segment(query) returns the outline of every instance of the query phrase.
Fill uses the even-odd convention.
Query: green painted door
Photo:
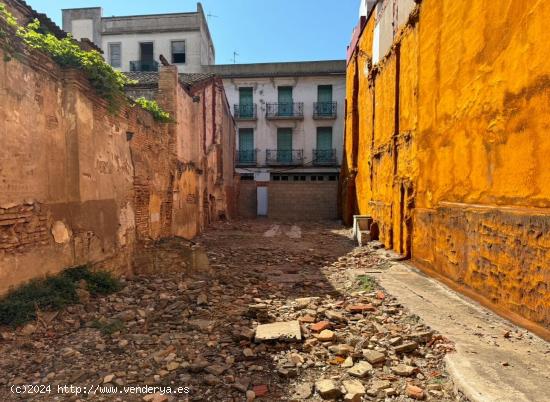
[[[253,88],[249,87],[243,87],[239,89],[239,112],[241,118],[253,118]]]
[[[333,157],[332,132],[332,127],[317,127],[317,141],[316,158],[315,158],[317,162],[328,163],[332,161]]]
[[[249,128],[240,128],[239,131],[239,162],[244,163],[254,163],[255,159],[254,140],[253,129]]]
[[[278,116],[293,116],[293,88],[289,86],[279,86],[278,89]]]
[[[318,85],[318,109],[317,111],[320,116],[332,116],[332,85]]]
[[[283,163],[288,163],[292,162],[292,128],[278,128],[277,133],[277,161]]]

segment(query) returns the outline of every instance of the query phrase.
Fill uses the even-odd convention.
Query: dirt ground
[[[206,250],[210,265],[208,272],[191,272],[127,279],[123,290],[111,296],[86,300],[44,320],[14,331],[4,328],[0,340],[0,400],[245,401],[318,401],[326,399],[356,401],[410,400],[461,401],[466,399],[456,393],[443,367],[443,357],[454,348],[449,341],[423,324],[414,312],[408,311],[371,279],[368,274],[386,269],[387,261],[380,258],[372,247],[355,248],[348,230],[333,222],[292,224],[257,220],[219,224],[194,240]],[[298,321],[301,339],[277,339],[266,341],[256,339],[256,327],[266,323]],[[161,395],[151,388],[131,391],[126,387],[171,387],[171,395]],[[24,391],[27,384],[35,384],[34,393],[13,393]],[[78,395],[63,386],[80,386]]]

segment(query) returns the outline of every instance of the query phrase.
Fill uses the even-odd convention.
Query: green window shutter
[[[332,142],[332,127],[317,127],[317,143],[316,158],[317,162],[329,162],[333,159]]]
[[[253,88],[249,87],[243,87],[239,89],[239,107],[240,117],[245,118],[249,118],[253,117]]]
[[[332,85],[318,85],[318,98],[317,113],[321,116],[332,116]]]
[[[243,88],[239,88],[239,90],[240,104],[252,104],[253,102],[253,88],[249,87],[241,87]]]
[[[293,112],[293,88],[289,86],[279,86],[278,89],[278,114],[281,116],[292,116]]]
[[[254,138],[253,129],[247,128],[240,128],[239,131],[239,162],[254,162],[255,153],[254,146]]]
[[[318,127],[317,130],[317,149],[322,150],[327,150],[332,149],[332,127]]]
[[[318,102],[322,103],[323,102],[332,102],[332,85],[319,85],[318,88]]]
[[[277,162],[292,162],[292,128],[278,128],[277,133]]]
[[[254,149],[254,144],[253,129],[247,128],[242,128],[240,129],[239,130],[239,149],[242,150],[250,150]]]

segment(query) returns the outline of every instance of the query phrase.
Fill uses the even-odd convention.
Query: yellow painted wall
[[[380,239],[387,247],[404,254],[411,253],[416,263],[470,289],[485,300],[545,326],[550,326],[550,76],[550,41],[546,40],[546,25],[550,18],[550,3],[545,1],[479,0],[460,2],[449,0],[424,0],[420,5],[418,21],[408,25],[397,35],[393,50],[368,76],[363,73],[365,56],[371,53],[374,13],[363,33],[348,70],[348,84],[358,86],[356,103],[359,122],[355,130],[351,124],[346,126],[345,154],[352,152],[349,139],[354,137],[359,145],[355,186],[357,201],[356,213],[371,215],[380,227]],[[396,128],[396,93],[399,98],[398,123]],[[355,88],[347,88],[348,97]]]
[[[368,78],[368,67],[372,62],[372,42],[374,27],[374,19],[370,19],[364,29],[359,41],[359,48],[362,50],[356,54],[358,69],[357,73],[358,99],[365,100],[357,105],[358,121],[358,125],[359,133],[365,133],[358,137],[356,191],[357,193],[357,213],[361,214],[368,210],[368,201],[372,196],[369,167],[371,156],[371,152],[373,125],[373,107],[372,98],[374,92]]]

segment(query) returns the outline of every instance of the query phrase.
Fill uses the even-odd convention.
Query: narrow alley
[[[442,401],[466,400],[456,394],[444,368],[443,357],[454,349],[452,343],[423,324],[417,316],[395,301],[394,297],[378,287],[369,275],[379,273],[388,268],[388,261],[378,256],[372,247],[355,248],[348,230],[335,223],[280,224],[259,220],[219,224],[195,240],[208,251],[209,269],[203,272],[185,272],[156,277],[139,277],[125,280],[123,290],[105,298],[88,299],[57,314],[50,314],[16,332],[3,332],[0,347],[0,370],[10,374],[0,379],[3,384],[29,384],[37,381],[55,388],[51,394],[35,394],[31,400],[52,400],[58,385],[69,384],[95,390],[94,400],[136,400],[244,401],[321,400],[322,396],[357,401],[366,393],[371,401],[393,396],[398,400],[424,399]],[[255,329],[260,324],[299,321],[303,339],[277,339],[262,341]],[[108,392],[139,385],[188,387],[189,394],[145,397],[126,393],[118,399]],[[8,391],[1,400],[19,400]],[[71,400],[85,400],[87,395],[78,395]],[[29,395],[21,395],[21,400],[29,400]]]

